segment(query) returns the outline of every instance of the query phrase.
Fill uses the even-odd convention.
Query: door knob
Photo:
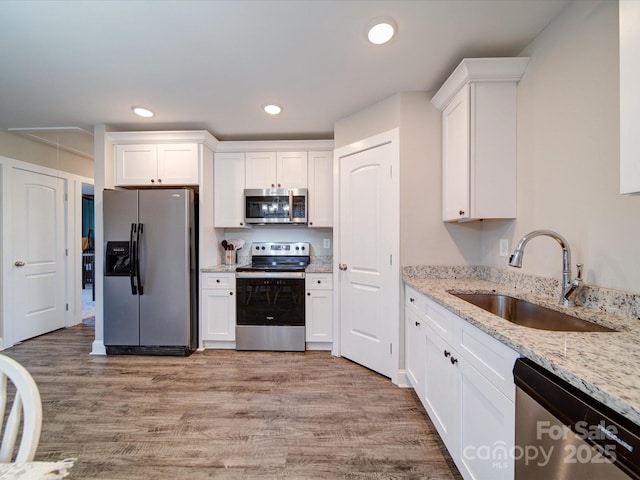
[[[347,269],[347,265],[345,264],[339,264],[339,269],[342,271],[346,271]]]
[[[25,262],[21,261],[15,261],[14,264],[16,267],[21,267],[25,266]]]

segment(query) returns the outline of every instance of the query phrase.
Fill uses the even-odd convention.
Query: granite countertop
[[[311,263],[313,264],[308,265],[306,269],[305,270],[306,273],[332,273],[332,264],[317,264]]]
[[[640,426],[640,322],[637,318],[614,315],[583,307],[563,307],[558,304],[556,296],[537,295],[506,285],[476,278],[417,278],[404,272],[404,282],[516,351],[552,372]],[[543,331],[513,324],[474,305],[452,295],[450,291],[458,293],[500,293],[530,301],[552,309],[559,310],[590,321],[618,330],[618,332],[595,333]]]

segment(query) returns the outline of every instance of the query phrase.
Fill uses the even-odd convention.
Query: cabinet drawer
[[[515,361],[520,355],[510,348],[474,326],[459,318],[459,332],[457,348],[460,354],[509,399],[515,402],[515,388],[512,371]]]
[[[308,290],[320,289],[325,290],[329,290],[333,289],[332,278],[332,274],[320,273],[313,273],[305,275],[305,288]]]
[[[427,298],[424,298],[425,305],[424,316],[425,321],[428,325],[448,342],[453,343],[453,326],[455,315],[437,303]]]
[[[415,312],[419,315],[421,320],[424,320],[426,309],[426,305],[425,303],[426,299],[424,295],[418,292],[410,286],[405,286],[405,306]]]
[[[202,279],[201,288],[206,289],[235,289],[235,274],[206,273],[202,273]]]

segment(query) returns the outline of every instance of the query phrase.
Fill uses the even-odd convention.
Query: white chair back
[[[0,353],[0,431],[2,431],[5,418],[6,422],[2,436],[2,442],[0,446],[0,462],[28,462],[33,460],[39,442],[42,422],[42,409],[41,398],[36,384],[29,372],[18,362]],[[8,385],[8,379],[15,387],[12,404],[7,418],[6,415],[7,407],[10,400]],[[16,442],[20,429],[22,421],[22,433],[19,446],[16,452]]]

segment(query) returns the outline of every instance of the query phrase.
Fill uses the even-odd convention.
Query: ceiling
[[[67,138],[86,139],[95,124],[107,124],[122,130],[206,129],[220,140],[317,139],[333,138],[334,122],[401,91],[435,91],[464,57],[516,56],[566,5],[570,0],[287,0],[109,1],[1,0],[0,11],[0,129],[29,129],[28,136],[53,138],[65,148]],[[388,45],[374,46],[366,41],[365,28],[373,18],[391,16],[398,25],[398,34]],[[142,105],[157,113],[147,120],[133,115],[131,106]],[[284,109],[278,117],[263,113],[262,105],[274,102]]]

